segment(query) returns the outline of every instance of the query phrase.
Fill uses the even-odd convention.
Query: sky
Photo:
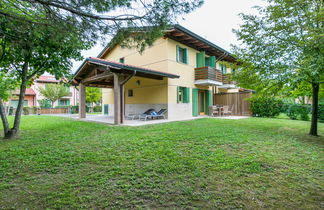
[[[204,5],[188,15],[184,16],[184,20],[180,19],[178,20],[179,24],[210,41],[228,51],[231,51],[230,44],[237,44],[238,42],[235,35],[232,31],[233,28],[237,29],[242,22],[241,18],[237,15],[240,13],[249,14],[256,14],[256,10],[251,7],[258,5],[259,6],[265,5],[265,1],[261,0],[205,0]],[[92,56],[94,57],[98,55],[104,47],[99,43],[91,49],[86,51],[83,51],[82,54],[84,58]],[[73,65],[72,71],[75,72],[82,62],[74,62]]]

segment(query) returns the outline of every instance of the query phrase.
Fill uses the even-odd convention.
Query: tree
[[[241,42],[241,44],[233,47],[233,51],[237,56],[240,64],[239,71],[236,72],[235,79],[239,82],[242,87],[246,86],[257,89],[261,94],[264,93],[275,95],[288,87],[292,89],[299,86],[303,83],[307,83],[311,85],[312,89],[312,115],[311,126],[309,134],[317,137],[318,99],[320,83],[324,82],[324,60],[323,17],[324,13],[322,0],[267,0],[268,5],[264,7],[256,7],[260,15],[252,15],[240,14],[244,22],[239,29],[233,31]]]
[[[89,103],[97,103],[101,101],[102,93],[100,88],[91,87],[87,87],[86,90],[86,102]]]
[[[52,102],[52,107],[54,107],[54,103],[61,98],[70,94],[70,92],[69,88],[62,84],[48,84],[44,86],[46,87],[45,88],[41,87],[39,89],[41,95]]]
[[[129,41],[128,37],[132,33],[131,40],[137,42],[137,47],[142,51],[148,45],[152,44],[157,37],[161,36],[161,29],[166,28],[168,24],[172,24],[179,16],[190,12],[202,5],[203,0],[171,0],[149,1],[125,0],[116,1],[106,0],[68,0],[64,1],[54,0],[2,0],[0,3],[0,38],[1,44],[0,57],[5,59],[0,60],[0,70],[4,72],[8,75],[12,73],[20,85],[20,91],[19,100],[14,122],[14,126],[10,129],[4,129],[6,139],[15,137],[19,130],[21,116],[23,105],[24,96],[27,84],[32,82],[34,78],[40,75],[46,71],[60,79],[70,73],[71,62],[72,58],[77,60],[81,59],[80,51],[89,48],[101,38],[107,40],[107,37],[112,35],[119,31],[118,35],[114,42]],[[150,26],[150,30],[142,30],[141,26]],[[2,126],[9,128],[8,124]]]

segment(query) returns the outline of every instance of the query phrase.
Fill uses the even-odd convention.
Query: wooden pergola
[[[80,67],[75,74],[73,79],[71,83],[74,85],[79,85],[79,118],[86,118],[86,94],[85,87],[114,88],[114,124],[118,125],[123,123],[125,114],[124,106],[125,102],[124,95],[124,86],[126,82],[134,76],[152,79],[161,80],[165,77],[170,78],[179,78],[179,75],[171,74],[154,70],[125,64],[119,63],[97,58],[91,57],[86,59]]]

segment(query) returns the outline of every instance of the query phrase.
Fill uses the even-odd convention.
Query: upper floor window
[[[124,64],[125,60],[125,58],[123,57],[119,59],[119,62]]]
[[[182,62],[180,63],[188,64],[188,48],[183,48],[177,45],[176,48],[177,62]]]
[[[226,65],[222,64],[219,64],[220,69],[222,73],[222,74],[226,74],[227,73],[227,69]]]

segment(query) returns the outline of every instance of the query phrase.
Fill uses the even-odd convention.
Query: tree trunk
[[[7,118],[6,111],[2,100],[0,97],[0,113],[3,126],[4,132],[4,138],[6,138],[6,135],[9,131],[9,124]]]
[[[19,131],[21,116],[24,104],[24,100],[27,83],[27,80],[28,64],[29,66],[28,61],[24,61],[26,62],[23,64],[21,81],[19,99],[18,104],[16,112],[14,121],[14,125],[12,129],[8,130],[6,133],[4,138],[7,139],[11,139],[16,137]]]
[[[318,112],[318,101],[319,87],[319,83],[312,83],[312,111],[311,126],[309,134],[315,136],[317,136],[318,135],[317,130]]]

